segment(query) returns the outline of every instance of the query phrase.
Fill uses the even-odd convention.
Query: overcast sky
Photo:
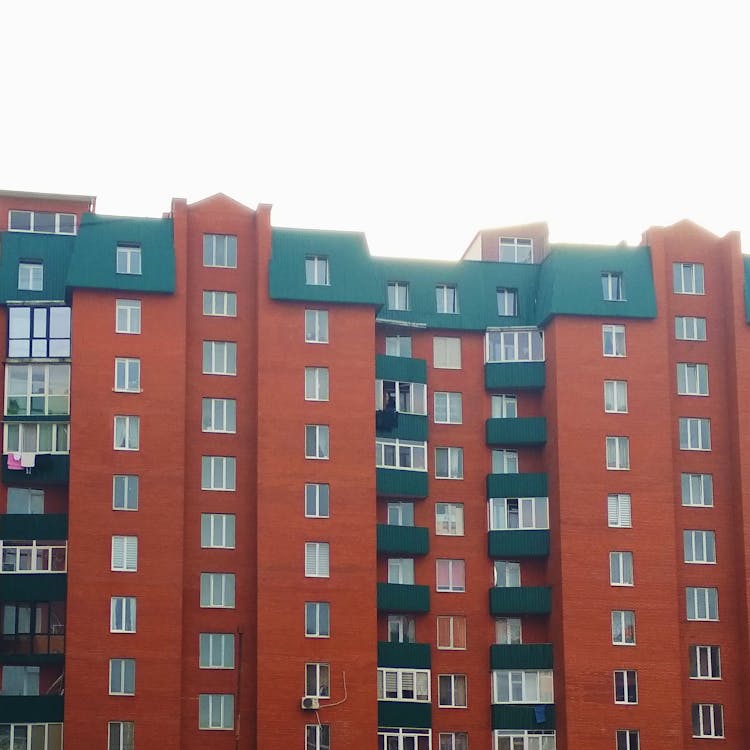
[[[553,242],[637,242],[645,228],[689,218],[720,234],[737,228],[750,248],[750,47],[747,3],[656,0],[620,2],[446,1],[227,1],[6,0],[0,3],[0,188],[98,195],[98,212],[158,217],[176,196],[193,201],[221,191],[250,206],[271,202],[274,225],[363,230],[374,254],[458,258],[479,228],[547,220]]]

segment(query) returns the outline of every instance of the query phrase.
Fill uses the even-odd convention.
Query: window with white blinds
[[[378,672],[378,700],[396,700],[422,702],[430,702],[430,670],[398,669],[388,669],[380,668]]]
[[[329,544],[321,542],[309,542],[305,544],[305,577],[329,577]]]
[[[628,494],[608,494],[608,526],[613,527],[623,527],[628,528],[632,526],[631,517],[631,496]]]
[[[112,536],[111,570],[116,571],[124,571],[133,572],[137,570],[138,539],[134,536]]]

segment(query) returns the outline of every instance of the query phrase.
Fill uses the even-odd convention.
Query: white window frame
[[[112,510],[133,511],[137,511],[139,503],[139,477],[136,475],[125,475],[120,474],[113,475]]]
[[[323,483],[305,483],[305,517],[310,518],[328,518],[330,514],[330,488],[329,484]]]
[[[236,376],[237,372],[237,346],[236,342],[226,341],[203,340],[202,370],[203,374],[226,376]]]
[[[201,489],[208,491],[226,491],[228,492],[236,490],[236,457],[228,456],[202,456],[201,467]]]
[[[304,399],[310,401],[329,401],[329,369],[326,367],[304,367],[305,380],[304,385]]]
[[[142,392],[140,376],[140,359],[136,358],[124,358],[116,357],[115,365],[114,391],[123,392],[138,393]]]
[[[495,643],[503,645],[518,645],[523,643],[522,624],[522,619],[519,617],[497,617],[495,620]]]
[[[113,434],[113,444],[114,450],[123,451],[138,451],[140,444],[140,417],[131,415],[117,415],[114,417]]]
[[[214,669],[229,670],[235,668],[235,637],[233,633],[208,633],[200,632],[199,637],[199,669]]]
[[[208,549],[234,549],[236,544],[236,518],[235,514],[220,513],[201,513],[201,548]]]
[[[460,480],[464,478],[463,455],[463,448],[454,446],[448,447],[444,446],[435,448],[435,479],[441,479]]]
[[[610,585],[632,587],[634,584],[634,570],[633,553],[630,551],[610,551],[609,555],[610,565]]]
[[[5,364],[5,415],[22,416],[32,419],[41,416],[53,416],[62,417],[70,414],[70,364],[50,364],[35,363],[31,364]]]
[[[485,337],[485,363],[513,362],[540,362],[545,360],[544,334],[541,330],[534,328],[514,329],[487,329]]]
[[[704,363],[697,363],[677,362],[677,391],[679,395],[702,396],[709,396],[708,365]]]
[[[328,663],[314,662],[305,664],[305,697],[330,698],[330,666]]]
[[[212,608],[235,609],[236,578],[234,573],[202,572],[200,575],[200,608]]]
[[[719,621],[718,602],[718,589],[714,587],[686,587],[686,617],[688,621]]]
[[[718,703],[694,703],[691,708],[691,720],[693,735],[696,738],[724,738],[723,705]]]
[[[135,596],[111,596],[110,619],[110,633],[135,633],[137,620],[137,601]]]
[[[437,637],[436,635],[436,648],[440,650],[466,650],[467,646],[467,618],[463,615],[441,615],[436,618]]]
[[[116,273],[122,275],[142,275],[142,250],[140,245],[134,244],[130,244],[118,243],[116,249]]]
[[[611,630],[612,644],[617,645],[632,646],[636,645],[635,611],[631,610],[611,610]]]
[[[15,209],[10,209],[8,213],[8,231],[17,232],[55,234],[76,235],[77,218],[76,214],[61,212],[38,211]],[[54,216],[54,227],[52,232],[41,230],[36,228],[37,218],[43,216]],[[18,215],[25,215],[28,219],[29,229],[20,229],[14,226],[14,221]],[[63,224],[63,218],[72,221],[73,228],[72,231],[65,231],[61,228]]]
[[[640,750],[640,743],[639,730],[627,729],[616,730],[616,744],[617,750]]]
[[[385,354],[389,356],[393,356],[411,358],[412,354],[412,336],[392,335],[394,336],[385,336]]]
[[[440,732],[438,740],[438,750],[469,750],[468,739],[468,734],[465,732]]]
[[[134,750],[135,742],[134,733],[135,735],[135,723],[132,721],[112,721],[108,723],[108,745],[107,750]]]
[[[455,337],[435,336],[433,339],[433,367],[436,369],[462,369],[461,346],[461,337]]]
[[[495,560],[493,564],[493,586],[499,588],[517,588],[521,586],[521,565],[519,561]]]
[[[18,290],[31,291],[42,291],[44,284],[44,266],[43,262],[25,261],[19,261],[18,266]]]
[[[386,379],[376,379],[376,410],[394,407],[396,412],[423,415],[427,415],[427,384],[408,381],[401,381]],[[393,402],[389,401],[393,397]]]
[[[637,670],[631,669],[626,669],[622,670],[613,670],[614,704],[633,705],[638,704],[638,677]],[[631,674],[633,679],[631,684],[630,680]],[[618,690],[621,692],[618,696]]]
[[[533,239],[529,238],[511,237],[500,237],[498,240],[498,253],[499,262],[530,264],[534,263]]]
[[[689,417],[680,417],[678,421],[679,433],[679,444],[681,450],[698,451],[711,451],[711,420],[707,418]]]
[[[604,411],[607,413],[628,413],[628,404],[627,381],[619,380],[604,380]]]
[[[721,680],[721,667],[720,646],[716,645],[690,645],[689,649],[690,679],[703,680]]]
[[[56,455],[69,453],[70,433],[70,423],[44,422],[5,422],[3,454],[25,452]]]
[[[626,330],[624,325],[602,324],[602,335],[603,357],[627,357],[626,338]]]
[[[605,438],[606,468],[609,470],[630,470],[630,463],[629,438],[625,436],[608,436]]]
[[[315,460],[328,460],[330,457],[330,432],[329,425],[309,424],[305,426],[305,458]]]
[[[435,505],[435,535],[454,536],[464,536],[464,503],[437,502]]]
[[[436,301],[436,312],[440,314],[459,314],[458,288],[456,284],[450,284],[442,283],[436,285],[435,289]]]
[[[111,658],[109,661],[109,695],[135,696],[135,684],[136,660],[131,658]]]
[[[305,309],[305,343],[325,344],[329,344],[329,315],[327,310],[311,309]]]
[[[690,564],[716,564],[716,551],[715,532],[711,530],[683,530],[683,536],[684,562]]]
[[[387,504],[387,525],[405,526],[414,527],[414,502],[410,501],[389,501]]]
[[[436,424],[462,424],[462,393],[458,392],[434,392],[434,408],[433,417]]]
[[[494,394],[491,398],[491,418],[518,418],[518,401],[517,396],[508,394]]]
[[[490,531],[549,529],[549,499],[545,496],[538,497],[496,498],[488,499],[488,527]]]
[[[436,592],[464,593],[466,590],[466,569],[465,560],[461,559],[454,559],[438,558],[436,561]],[[441,568],[446,570],[447,575],[447,583],[441,583]]]
[[[330,286],[330,276],[329,257],[320,255],[309,255],[305,257],[305,277],[307,285],[313,285]]]
[[[49,543],[40,543],[35,540],[24,542],[9,541],[0,540],[0,558],[2,562],[1,574],[65,573],[67,562],[67,542]]]
[[[675,316],[675,339],[680,340],[703,341],[707,341],[707,329],[706,318],[693,316]]]
[[[415,617],[410,615],[395,614],[389,614],[387,618],[388,642],[393,643],[416,643],[415,628]]]
[[[330,724],[305,724],[305,746],[306,750],[330,750]]]
[[[199,730],[234,730],[234,707],[235,703],[233,694],[199,694]]]
[[[498,316],[505,317],[518,317],[518,290],[514,288],[497,287],[496,293]]]
[[[491,453],[491,473],[496,474],[518,474],[518,450],[514,449],[504,449],[493,449]]]
[[[610,493],[607,498],[607,510],[608,526],[612,528],[632,528],[631,503],[631,495],[624,493]]]
[[[681,473],[681,495],[682,505],[688,507],[713,507],[714,502],[713,481],[713,475],[709,474],[691,473]]]
[[[126,299],[116,299],[116,312],[115,331],[116,333],[137,335],[141,333],[141,312],[142,304],[140,300]]]
[[[467,676],[464,674],[438,674],[438,706],[442,708],[468,708],[468,693]]]
[[[705,278],[704,267],[702,263],[684,262],[673,263],[673,290],[675,294],[696,295],[705,295]]]
[[[414,585],[415,581],[414,568],[414,558],[387,558],[387,583],[391,584],[408,585]]]
[[[44,490],[18,487],[8,487],[7,492],[7,515],[31,515],[44,514],[45,510],[44,498],[45,498]]]
[[[427,703],[431,702],[431,670],[392,668],[378,668],[378,675],[377,684],[379,701],[391,701],[420,702]]]
[[[427,472],[428,471],[426,442],[409,441],[396,439],[376,438],[376,468],[390,468],[402,470]]]
[[[387,309],[395,311],[407,311],[410,309],[409,288],[409,283],[400,281],[387,282]]]
[[[304,577],[330,578],[330,546],[328,542],[306,542],[304,546]]]
[[[133,536],[113,535],[111,539],[111,570],[118,572],[137,572],[138,568],[138,536]]]
[[[497,729],[493,731],[493,750],[506,750],[510,747],[514,750],[550,750],[556,747],[556,732],[552,730],[517,730]],[[520,746],[514,741],[521,740]]]
[[[226,268],[237,268],[237,237],[233,235],[215,234],[203,234],[203,267]]]
[[[207,316],[230,317],[237,317],[237,292],[212,290],[203,290],[203,315]]]
[[[554,700],[554,680],[552,670],[534,670],[502,669],[492,671],[492,703],[501,705],[520,704],[552,704]],[[507,700],[503,699],[507,696]]]
[[[330,638],[330,602],[314,602],[305,602],[305,638]]]
[[[205,397],[202,400],[202,431],[210,433],[219,433],[236,434],[236,399]]]
[[[603,301],[626,301],[624,289],[623,272],[603,272],[601,275]]]

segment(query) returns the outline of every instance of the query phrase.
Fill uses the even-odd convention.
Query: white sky
[[[690,218],[719,234],[738,228],[750,247],[750,50],[746,2],[656,0],[623,2],[382,0],[376,2],[319,0],[210,1],[0,0],[0,188],[98,195],[98,212],[157,216],[169,208],[172,195],[193,201],[221,191],[248,205],[272,203],[274,225],[363,230],[374,254],[458,258],[479,228],[544,220],[555,242],[637,242],[646,227]]]

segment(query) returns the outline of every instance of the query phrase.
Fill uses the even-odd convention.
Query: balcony
[[[378,642],[378,667],[431,669],[431,650],[429,644],[417,643]]]
[[[429,537],[427,528],[420,527],[377,524],[377,552],[383,554],[425,555],[429,550]]]
[[[539,730],[550,730],[555,729],[555,708],[553,704],[546,704],[541,706],[502,704],[492,704],[491,709],[492,729],[516,729]],[[537,711],[543,715],[543,721],[538,721]]]
[[[0,539],[7,539],[16,540],[23,539],[58,540],[67,539],[68,533],[68,514],[8,514],[0,516]]]
[[[378,610],[393,613],[425,613],[429,611],[430,601],[429,587],[424,585],[379,583],[377,585],[377,604]]]
[[[525,587],[494,587],[489,590],[489,602],[490,614],[495,615],[538,614],[549,614],[551,610],[551,587]]]
[[[69,483],[70,461],[69,454],[37,454],[35,458],[35,466],[29,469],[7,469],[7,455],[3,457],[2,466],[2,479],[5,484],[20,486],[32,486],[48,484],[65,484]]]
[[[509,558],[540,557],[549,555],[550,537],[549,529],[514,529],[510,530],[490,531],[488,535],[488,555],[492,558]]]
[[[487,490],[487,499],[509,497],[548,497],[547,473],[520,473],[508,474],[488,474],[486,482]]]
[[[428,494],[428,473],[424,471],[417,471],[405,469],[376,468],[376,488],[378,496],[406,498],[426,498]]]
[[[421,729],[431,728],[432,724],[431,717],[431,703],[408,701],[378,701],[378,727],[397,727]]]
[[[376,378],[382,380],[389,380],[422,383],[427,383],[427,374],[426,361],[422,359],[384,355],[376,355]]]
[[[545,370],[545,362],[533,361],[531,362],[497,362],[485,364],[485,389],[490,390],[497,390],[510,389],[517,390],[540,389],[544,388],[546,379]]]
[[[62,695],[18,696],[6,696],[0,695],[0,723],[34,723],[63,722],[63,707],[64,703]]]
[[[380,416],[383,412],[376,412],[376,434],[378,437],[393,438],[415,441],[426,441],[428,436],[428,425],[427,416],[400,412],[391,412],[395,417],[396,424],[392,428],[388,428],[381,426]]]
[[[536,446],[545,444],[547,440],[546,417],[522,417],[520,418],[493,418],[486,420],[486,444],[491,445]]]
[[[6,574],[0,575],[0,601],[65,601],[67,596],[67,573],[26,573],[24,574]]]
[[[494,644],[490,646],[490,669],[553,669],[553,653],[551,644],[539,643],[537,644]]]
[[[67,544],[39,544],[35,541],[27,543],[19,543],[0,541],[0,556],[2,563],[0,573],[8,574],[66,573]]]

